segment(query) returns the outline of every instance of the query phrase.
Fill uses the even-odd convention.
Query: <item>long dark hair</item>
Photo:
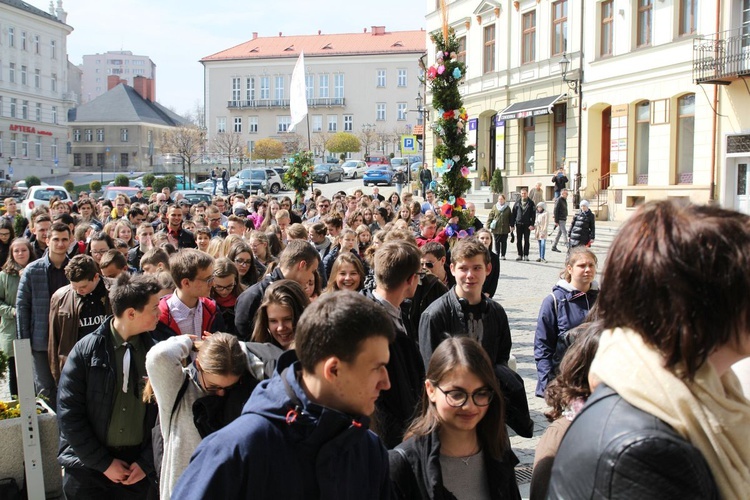
[[[433,385],[438,385],[453,370],[460,367],[467,369],[481,380],[494,393],[487,412],[477,426],[477,435],[483,450],[495,459],[500,459],[509,446],[508,438],[505,424],[503,396],[496,378],[491,361],[481,345],[470,337],[448,337],[434,351],[428,366],[426,377]],[[425,389],[423,390],[420,414],[415,419],[406,431],[405,439],[414,436],[422,436],[439,431],[442,423],[435,406],[430,400]]]
[[[271,284],[266,291],[262,302],[255,317],[254,330],[251,339],[254,342],[268,342],[278,345],[269,330],[267,309],[269,305],[278,305],[287,307],[292,311],[293,319],[293,329],[296,331],[297,324],[304,310],[310,303],[310,301],[301,285],[295,281],[286,279],[277,281]]]

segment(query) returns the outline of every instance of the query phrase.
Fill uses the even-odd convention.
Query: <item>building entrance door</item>
[[[750,176],[748,176],[748,165],[750,165],[750,158],[740,158],[736,159],[734,175],[735,184],[734,195],[734,209],[740,212],[750,215]]]

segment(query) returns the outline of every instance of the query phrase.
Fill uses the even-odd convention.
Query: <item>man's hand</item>
[[[110,465],[104,473],[105,476],[111,481],[115,483],[122,483],[128,479],[128,477],[131,473],[127,463],[118,459],[114,459]]]
[[[129,477],[122,483],[125,485],[132,485],[136,484],[145,478],[145,474],[138,464],[134,462],[134,463],[130,465],[129,470]]]

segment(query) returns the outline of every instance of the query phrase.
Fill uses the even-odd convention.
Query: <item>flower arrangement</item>
[[[15,400],[8,402],[0,401],[0,420],[6,420],[15,418],[19,418],[21,415],[20,410],[20,406],[17,400]],[[43,407],[38,403],[36,409],[37,414],[41,414],[45,411]]]
[[[284,176],[284,183],[296,193],[296,202],[299,204],[304,202],[305,191],[312,183],[312,174],[314,167],[314,161],[312,152],[308,151],[302,151],[294,154],[289,161],[290,165]]]

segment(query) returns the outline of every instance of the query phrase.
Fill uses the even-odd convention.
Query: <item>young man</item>
[[[432,189],[428,189],[425,194],[425,201],[422,205],[421,209],[422,215],[429,211],[432,211],[434,215],[438,213],[439,208],[435,204],[435,195]]]
[[[429,186],[433,179],[432,176],[432,172],[427,168],[427,164],[424,164],[419,172],[419,179],[422,186],[422,196],[426,198],[426,193],[429,189]]]
[[[154,345],[151,336],[143,334],[154,329],[158,320],[158,295],[160,288],[154,277],[140,275],[135,277],[122,275],[110,292],[109,296],[114,317],[104,323],[94,332],[81,339],[72,349],[61,375],[58,420],[60,431],[60,449],[57,460],[65,469],[63,488],[66,499],[115,498],[146,498],[151,482],[146,476],[153,471],[153,451],[151,445],[151,432],[157,412],[142,401],[142,394],[146,373],[145,364],[146,352]]]
[[[520,198],[514,205],[511,213],[510,224],[511,230],[516,229],[517,237],[516,243],[518,256],[516,261],[528,261],[529,250],[530,246],[530,231],[534,226],[536,211],[535,203],[529,198],[527,188],[522,188],[520,192]]]
[[[553,183],[554,187],[554,193],[555,199],[559,198],[562,192],[565,188],[568,181],[568,179],[564,172],[564,167],[560,166],[557,171],[556,175],[554,175],[551,182]]]
[[[558,228],[558,232],[553,243],[551,250],[554,252],[561,252],[557,246],[561,236],[564,236],[563,244],[568,245],[568,237],[566,225],[568,213],[568,200],[567,202],[568,193],[568,189],[562,189],[555,201],[553,214],[554,224]]]
[[[155,234],[153,226],[150,223],[144,222],[136,226],[136,231],[135,238],[137,245],[129,250],[127,258],[128,265],[136,269],[141,269],[141,264],[140,263],[145,253],[154,248],[154,243],[153,239]]]
[[[125,195],[120,194],[115,198],[114,207],[109,216],[105,221],[105,223],[125,217],[128,211],[128,206],[129,204]]]
[[[118,277],[121,273],[126,272],[133,274],[136,274],[137,270],[129,267],[126,259],[122,252],[121,252],[116,249],[110,249],[102,256],[99,263],[102,277],[113,279]]]
[[[401,307],[404,301],[413,297],[419,284],[420,274],[420,251],[415,245],[406,241],[390,241],[383,244],[375,253],[374,261],[376,288],[371,294],[371,298],[385,308],[396,333],[395,340],[389,344],[390,360],[387,368],[392,387],[384,393],[377,403],[376,431],[389,449],[393,448],[402,442],[404,433],[412,418],[421,396],[425,374],[416,343],[412,339],[403,318]]]
[[[46,238],[47,250],[42,257],[27,266],[21,276],[18,291],[16,310],[17,331],[20,338],[31,339],[33,357],[35,392],[46,396],[52,409],[56,409],[56,384],[51,372],[48,355],[50,299],[55,292],[69,283],[65,273],[65,267],[68,262],[67,251],[71,238],[70,228],[66,224],[58,223],[51,227]]]
[[[131,207],[127,213],[127,217],[132,227],[137,227],[145,221],[145,215],[143,211],[139,207],[135,207],[131,205]]]
[[[140,261],[140,267],[143,273],[150,274],[157,274],[164,271],[169,271],[169,254],[164,250],[160,248],[153,248],[146,252]]]
[[[292,279],[304,287],[314,278],[314,273],[321,261],[319,253],[309,242],[298,240],[291,240],[281,254],[278,266],[260,282],[255,284],[240,294],[235,305],[235,325],[239,338],[243,340],[249,340],[254,326],[255,315],[261,304],[265,291],[270,284],[281,279]]]
[[[381,392],[389,389],[389,342],[394,339],[391,324],[383,310],[357,294],[345,291],[324,295],[307,307],[296,327],[296,350],[282,354],[272,379],[260,383],[245,406],[242,415],[229,425],[204,439],[174,489],[173,497],[185,500],[211,498],[234,499],[255,498],[299,499],[318,498],[332,500],[359,498],[374,499],[390,499],[387,453],[381,442],[368,428],[370,415]]]
[[[31,230],[30,230],[33,236],[32,240],[32,244],[35,254],[32,258],[32,260],[40,259],[44,254],[47,248],[47,237],[52,225],[51,218],[46,214],[42,214],[35,217]]]
[[[4,199],[4,205],[6,210],[4,217],[10,220],[13,225],[15,236],[22,236],[28,225],[28,220],[19,213],[17,209],[17,203],[15,199],[11,197]]]
[[[211,231],[210,235],[212,238],[218,236],[224,238],[227,236],[226,227],[227,217],[223,215],[219,207],[213,205],[208,207],[206,214],[207,215],[208,227]],[[222,204],[226,202],[221,199]]]
[[[168,241],[178,249],[189,248],[196,248],[196,243],[192,233],[182,228],[183,212],[179,206],[173,205],[168,207],[167,216],[167,226],[161,232],[167,233]]]
[[[160,341],[175,335],[193,335],[201,339],[204,332],[212,333],[224,330],[224,323],[223,318],[214,300],[209,298],[213,279],[214,259],[209,255],[196,249],[183,249],[172,255],[169,261],[170,273],[177,288],[173,294],[162,297],[159,304],[160,313],[159,322],[153,336],[155,340]]]
[[[97,231],[101,231],[104,225],[95,216],[95,206],[93,200],[86,198],[77,202],[79,214],[81,218],[80,222],[86,223],[92,226]]]
[[[233,234],[238,236],[242,238],[245,232],[245,219],[242,218],[235,215],[229,215],[227,222],[227,234]]]
[[[442,245],[446,244],[447,238],[446,233],[444,229],[439,232],[437,230],[437,218],[433,215],[426,215],[421,217],[419,224],[420,228],[420,233],[416,238],[417,246],[421,247],[430,242],[436,242]]]
[[[48,356],[51,373],[57,383],[68,355],[74,346],[80,339],[99,328],[107,316],[112,314],[108,294],[111,283],[100,275],[99,268],[92,257],[85,255],[78,255],[71,259],[65,268],[65,275],[70,283],[56,291],[52,296],[50,302]]]

